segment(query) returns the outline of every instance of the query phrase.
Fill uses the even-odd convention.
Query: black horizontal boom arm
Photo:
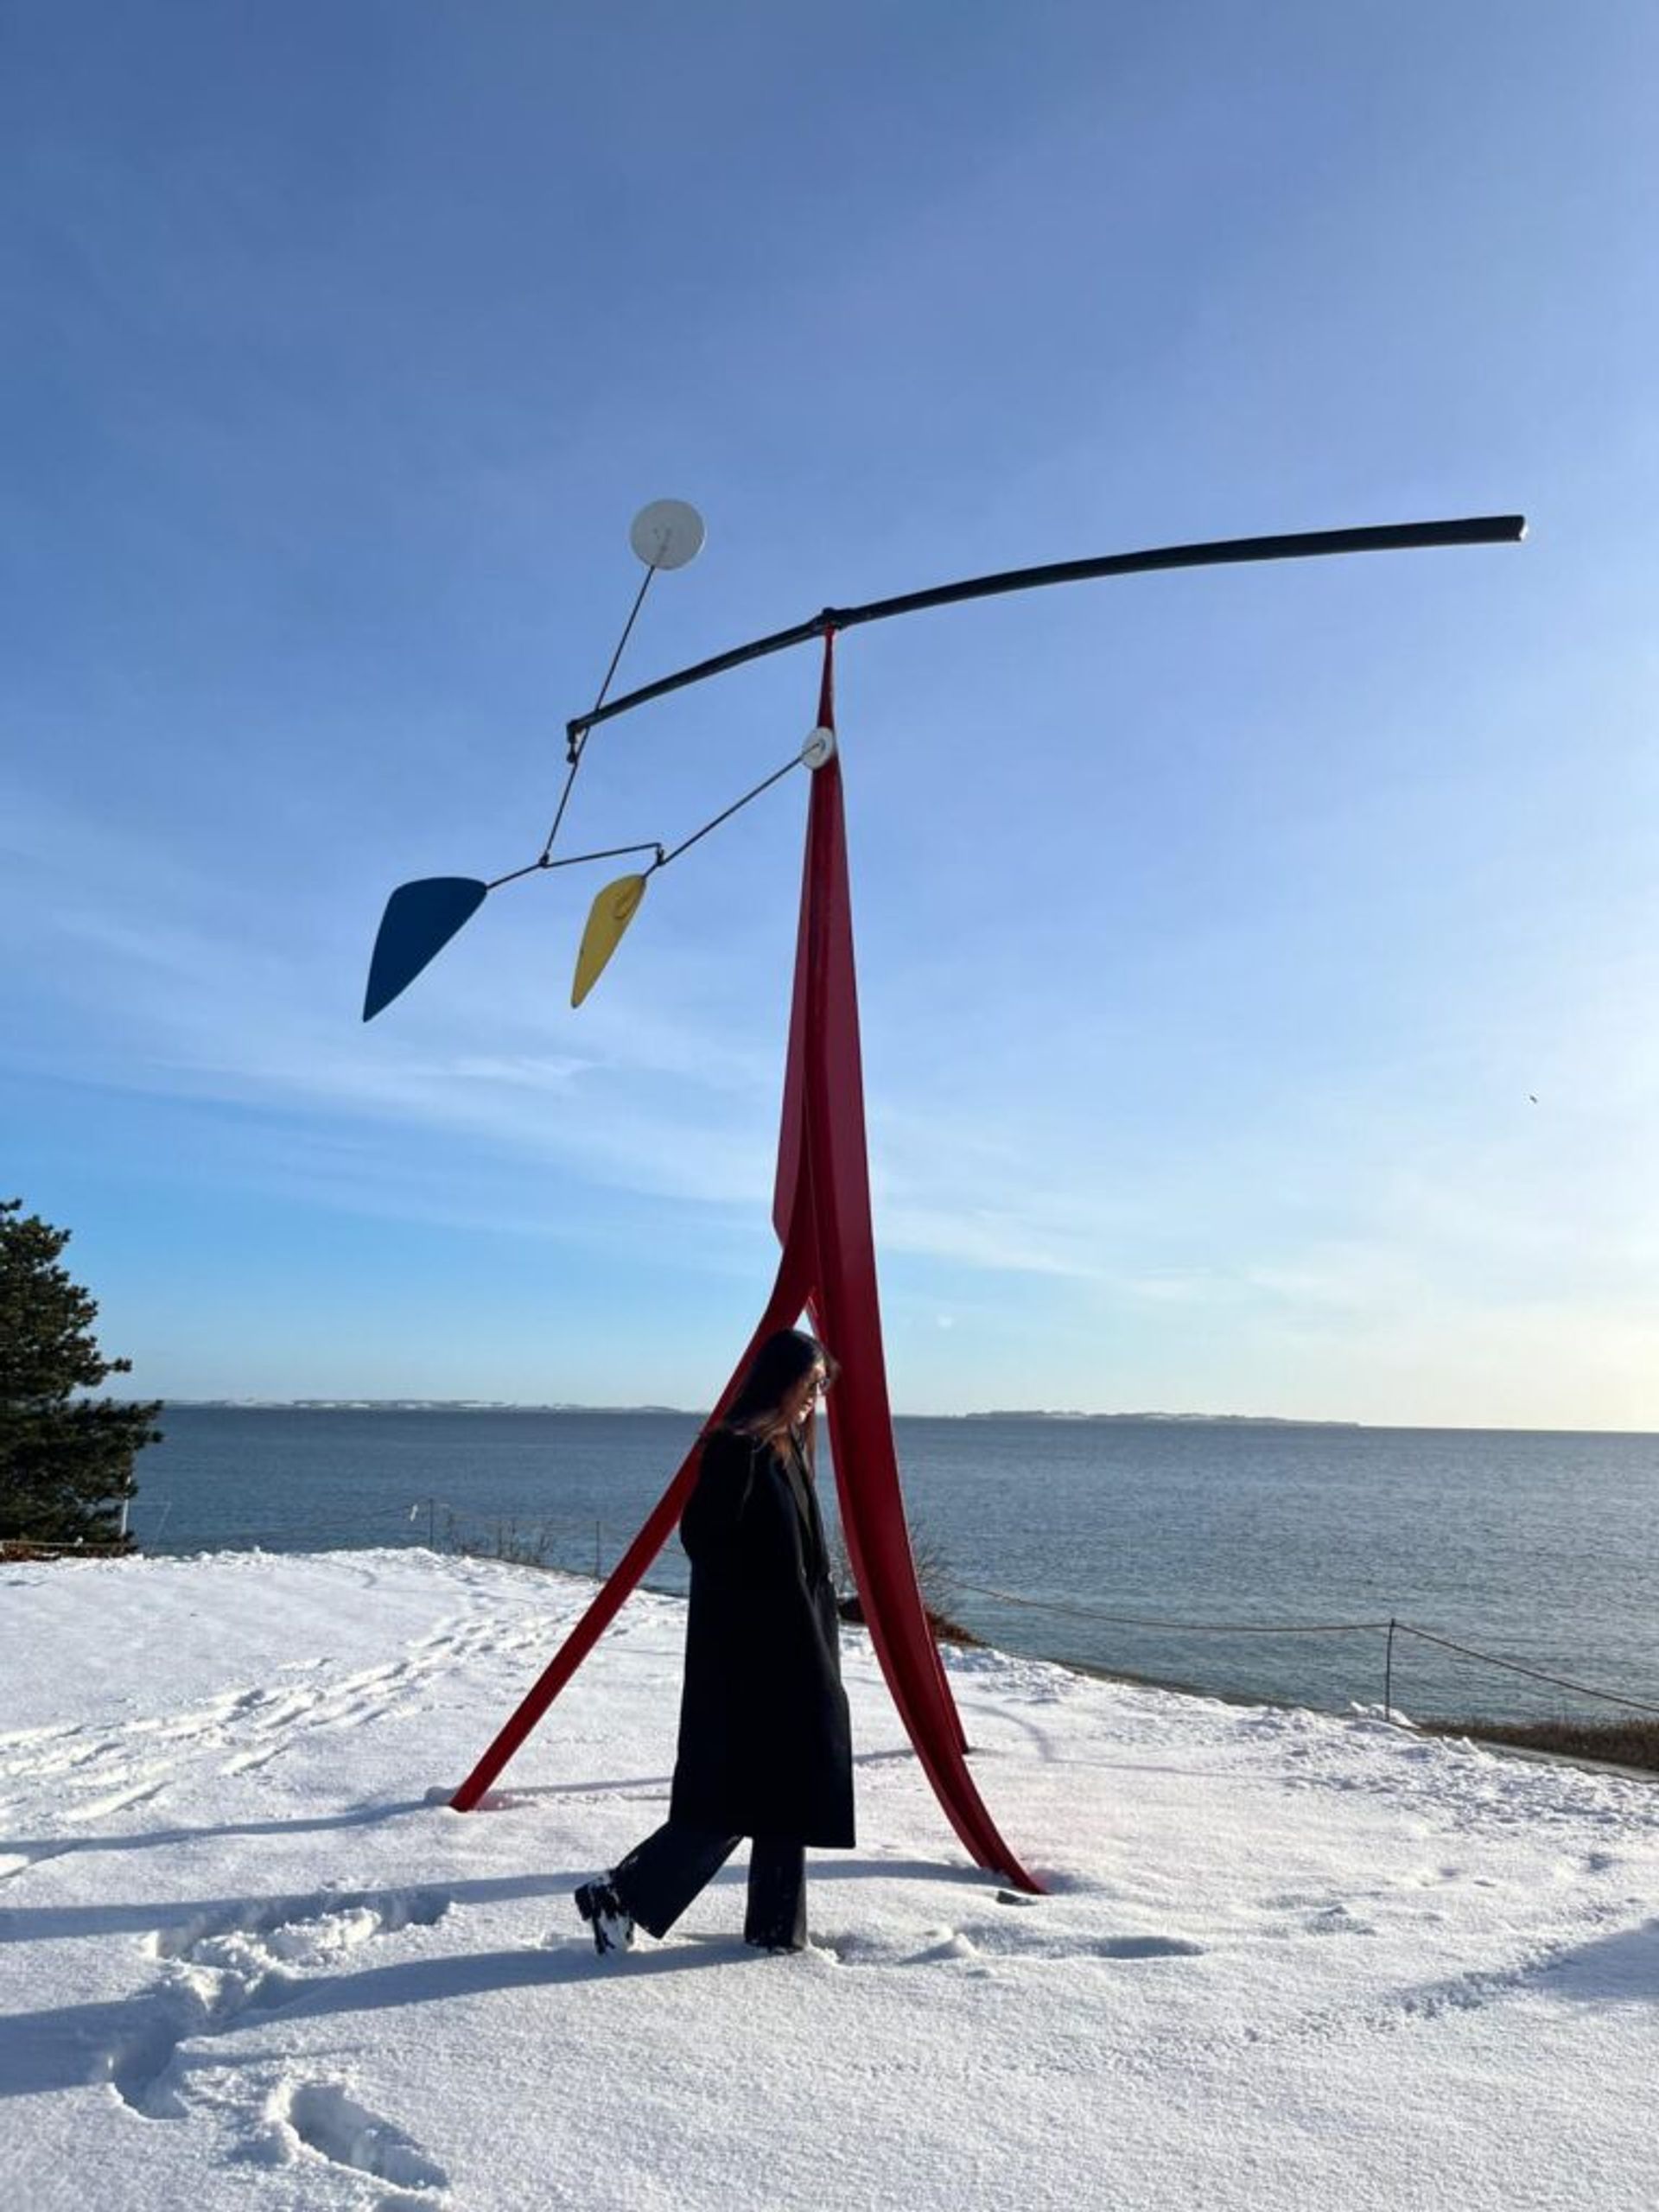
[[[828,607],[812,619],[658,679],[569,722],[566,728],[573,758],[588,730],[639,705],[772,653],[853,626],[944,605],[1041,587],[1154,570],[1440,546],[1519,542],[1525,536],[1525,517],[1505,515],[1227,540],[1154,549],[1001,572],[846,608]]]

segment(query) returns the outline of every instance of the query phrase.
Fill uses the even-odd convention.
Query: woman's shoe
[[[620,1902],[608,1877],[600,1876],[577,1888],[574,1900],[582,1919],[591,1926],[596,1952],[602,1955],[610,1951],[630,1949],[634,1941],[635,1922]]]

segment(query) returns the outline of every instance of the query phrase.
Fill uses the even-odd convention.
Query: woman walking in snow
[[[815,1405],[838,1370],[824,1347],[802,1331],[781,1331],[762,1343],[726,1419],[706,1434],[697,1483],[681,1521],[681,1540],[692,1567],[677,1756],[668,1821],[611,1870],[577,1890],[575,1902],[601,1953],[631,1946],[636,1923],[662,1937],[746,1836],[752,1838],[745,1941],[768,1950],[798,1950],[805,1946],[804,1847],[849,1847],[855,1842],[849,1719],[840,1678],[837,1610],[815,1489]]]

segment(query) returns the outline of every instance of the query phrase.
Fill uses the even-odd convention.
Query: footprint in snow
[[[1147,1936],[1108,1938],[1092,1947],[1095,1955],[1122,1960],[1157,1959],[1201,1956],[1206,1948],[1203,1944],[1178,1937]]]
[[[1304,1932],[1315,1936],[1373,1936],[1378,1932],[1374,1925],[1356,1916],[1345,1904],[1335,1901],[1309,1916],[1303,1924]]]
[[[844,1963],[856,1967],[941,1964],[960,1960],[1054,1964],[1076,1960],[1098,1959],[1126,1962],[1204,1956],[1205,1945],[1176,1936],[1153,1934],[1096,1937],[1069,1936],[1063,1931],[1012,1929],[1005,1921],[960,1929],[942,1928],[928,1931],[918,1948],[900,1949],[859,1935],[836,1936],[834,1947]]]
[[[448,2190],[448,2175],[400,2128],[360,2105],[338,2084],[325,2082],[282,2083],[273,2094],[266,2112],[271,2148],[284,2162],[299,2159],[308,2152],[331,2164],[392,2183],[399,2189],[426,2192]]]
[[[185,2044],[216,2037],[275,2012],[329,1978],[329,1971],[365,1941],[435,1923],[448,1914],[452,1900],[441,1891],[353,1895],[325,1891],[298,1898],[242,1901],[226,1910],[149,1935],[143,1948],[163,1967],[137,2028],[105,2056],[102,2074],[132,2112],[148,2120],[184,2119],[190,2110],[184,2094],[193,2063]]]

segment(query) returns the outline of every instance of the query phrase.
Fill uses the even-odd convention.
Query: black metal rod
[[[525,876],[595,861],[650,850],[661,854],[662,847],[656,840],[640,843],[580,854],[554,861],[544,855],[533,862],[485,884],[485,890],[492,891]]]
[[[1163,569],[1450,545],[1515,543],[1525,537],[1525,517],[1506,515],[1218,541],[1155,549],[1002,572],[847,608],[828,607],[809,620],[732,650],[645,685],[567,723],[568,742],[574,753],[586,733],[600,723],[663,696],[761,658],[834,632],[935,607],[1032,588]]]

